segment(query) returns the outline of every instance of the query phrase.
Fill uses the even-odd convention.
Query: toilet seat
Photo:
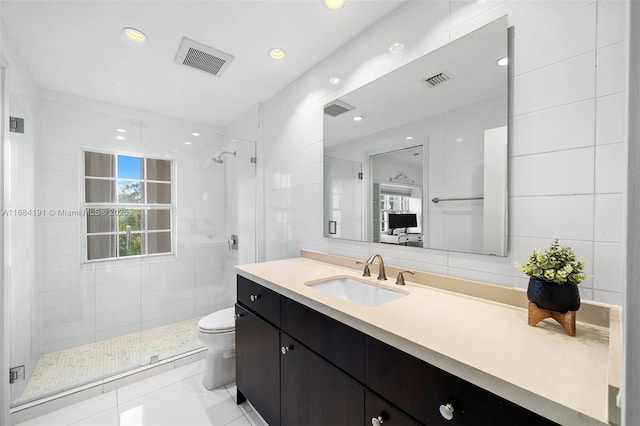
[[[198,321],[198,327],[200,332],[209,334],[213,334],[229,332],[235,330],[234,307],[227,308],[217,311],[204,317]]]

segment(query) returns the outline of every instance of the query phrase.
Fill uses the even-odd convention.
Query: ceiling
[[[40,87],[223,127],[257,103],[268,99],[347,41],[399,5],[403,0],[366,1],[348,0],[344,8],[334,11],[327,9],[320,0],[260,1],[175,0],[171,1],[106,1],[86,0],[64,1],[2,1],[0,7],[2,18]],[[181,39],[185,36],[236,57],[222,77],[217,77],[173,62]],[[136,45],[122,35],[122,27],[134,27],[144,32],[149,38],[143,45]],[[270,58],[267,52],[272,46],[286,49],[287,57],[279,61]]]

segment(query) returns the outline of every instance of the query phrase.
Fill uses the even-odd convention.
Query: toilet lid
[[[198,321],[198,325],[199,329],[211,332],[221,332],[233,330],[235,326],[234,313],[234,307],[223,309],[206,316]]]

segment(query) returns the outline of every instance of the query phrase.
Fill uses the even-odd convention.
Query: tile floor
[[[221,426],[266,426],[266,424],[247,402],[236,406],[236,389],[234,383],[211,391],[206,390],[201,384],[204,365],[204,360],[195,362],[64,408],[16,425],[15,426],[157,426],[165,425],[170,426],[204,425]]]
[[[54,393],[147,364],[152,356],[157,355],[162,359],[197,348],[202,346],[197,337],[197,323],[200,317],[184,321],[109,339],[44,355],[39,359],[34,371],[25,389],[17,402],[29,400],[40,396]]]

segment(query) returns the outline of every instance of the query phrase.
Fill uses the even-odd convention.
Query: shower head
[[[223,164],[224,160],[222,159],[223,155],[227,154],[231,155],[236,156],[236,151],[228,148],[222,148],[222,151],[216,156],[212,158],[213,161],[219,164]]]

